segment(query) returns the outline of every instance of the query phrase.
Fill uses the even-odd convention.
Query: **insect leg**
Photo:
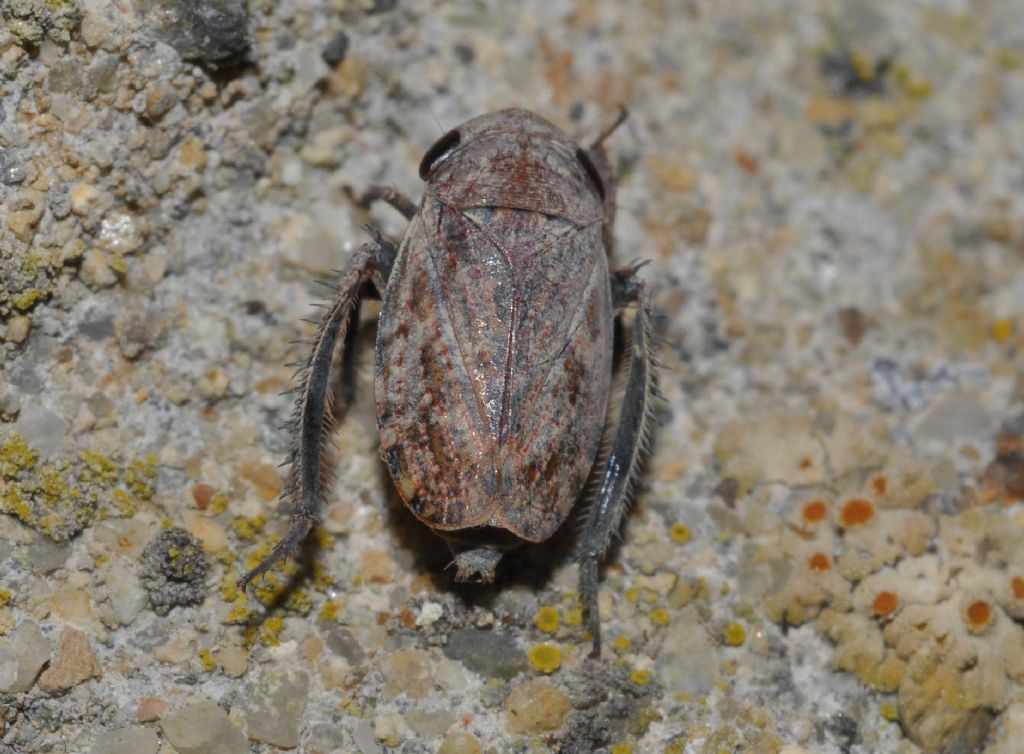
[[[396,252],[395,246],[375,233],[374,240],[361,246],[343,271],[334,298],[319,323],[310,353],[300,375],[293,416],[294,435],[293,448],[288,460],[292,463],[294,480],[282,494],[296,498],[289,531],[259,564],[240,579],[238,584],[243,589],[255,578],[268,570],[276,562],[292,553],[317,522],[322,495],[324,434],[329,425],[328,396],[329,376],[336,342],[345,343],[358,304],[360,288],[368,279],[382,287],[392,266]]]
[[[656,391],[653,353],[650,344],[650,307],[641,282],[637,280],[633,268],[624,273],[613,275],[613,295],[617,309],[628,303],[636,303],[638,309],[633,323],[629,355],[629,371],[619,421],[612,438],[608,456],[600,471],[597,490],[587,515],[578,558],[580,565],[580,590],[593,638],[592,656],[599,656],[601,647],[600,620],[598,609],[598,569],[610,543],[612,535],[616,532],[627,509],[629,489],[638,472],[640,458],[650,430],[652,404]]]
[[[603,240],[610,257],[614,247],[614,238],[612,232],[616,210],[616,182],[604,142],[628,117],[628,111],[625,106],[620,106],[620,110],[613,122],[604,129],[586,150],[588,156],[598,173],[604,186],[604,201]]]
[[[417,211],[417,205],[409,199],[391,187],[385,186],[371,186],[360,194],[356,194],[349,189],[345,191],[356,205],[368,209],[372,203],[378,200],[382,200],[398,211],[408,220],[412,220]]]

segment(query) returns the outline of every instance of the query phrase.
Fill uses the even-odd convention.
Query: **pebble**
[[[225,646],[214,651],[214,657],[226,675],[236,678],[242,677],[247,672],[249,663],[249,656],[247,651],[243,648],[239,646]]]
[[[15,426],[15,431],[22,435],[28,443],[44,457],[51,458],[59,456],[65,449],[70,425],[64,418],[47,408],[39,402],[33,401],[23,406]]]
[[[381,750],[375,739],[373,723],[367,719],[361,719],[355,726],[353,732],[353,739],[356,746],[361,754],[378,754]]]
[[[139,223],[133,215],[123,212],[116,212],[105,216],[101,222],[98,240],[101,247],[112,253],[119,254],[130,254],[136,251],[142,246],[143,240],[142,232]]]
[[[920,417],[911,430],[915,442],[919,444],[930,442],[953,444],[961,444],[973,440],[982,440],[991,435],[994,421],[978,398],[966,392],[954,391],[938,400]]]
[[[252,484],[254,491],[260,499],[268,502],[276,500],[279,496],[283,485],[281,477],[276,464],[264,461],[258,452],[247,449],[239,454],[235,465],[240,476]]]
[[[444,648],[445,655],[451,659],[461,661],[466,667],[483,676],[508,679],[528,669],[527,654],[518,648],[508,635],[498,631],[483,630],[472,628],[464,628],[453,632]]]
[[[24,181],[27,175],[23,162],[17,153],[12,150],[0,148],[0,183],[11,185],[18,184]]]
[[[408,727],[421,738],[430,739],[440,737],[454,723],[454,716],[447,710],[425,710],[413,707],[404,713],[404,720]]]
[[[229,0],[170,0],[159,4],[162,14],[158,21],[158,30],[162,39],[177,50],[183,59],[210,65],[214,67],[231,63],[247,57],[250,46],[246,5]]]
[[[332,622],[321,622],[320,627],[326,634],[325,639],[328,649],[336,655],[343,658],[352,666],[357,666],[365,660],[365,652],[361,645],[349,629],[340,626]]]
[[[316,133],[307,145],[303,147],[300,153],[304,161],[311,165],[323,167],[333,167],[338,165],[338,161],[342,151],[341,147],[353,137],[350,130],[344,127],[333,127]]]
[[[119,313],[114,322],[114,334],[122,354],[128,359],[137,359],[145,350],[158,348],[166,334],[167,328],[167,322],[159,313],[148,309],[130,307]]]
[[[372,549],[363,552],[360,561],[360,573],[365,583],[389,584],[393,579],[396,566],[395,562],[387,552],[377,549]]]
[[[168,703],[163,699],[156,697],[145,696],[140,699],[136,711],[136,720],[139,722],[154,722],[160,719],[168,707]]]
[[[94,290],[111,286],[118,280],[114,271],[110,266],[110,256],[105,252],[98,249],[91,249],[84,254],[81,266],[79,270],[79,275],[83,283]]]
[[[22,693],[30,689],[43,666],[50,658],[51,647],[38,625],[30,621],[23,621],[6,637],[6,641],[0,646],[0,691],[7,693]]]
[[[184,635],[175,637],[169,641],[153,648],[153,657],[160,662],[171,665],[179,665],[189,661],[195,654],[195,648],[192,640],[193,636],[191,631]]]
[[[70,542],[55,542],[42,533],[36,535],[35,539],[28,549],[28,555],[29,563],[34,572],[40,575],[47,575],[62,567],[70,555],[72,547]]]
[[[335,67],[343,61],[349,47],[349,40],[348,36],[344,31],[340,31],[328,41],[322,49],[321,56],[324,62],[331,67]]]
[[[102,676],[102,671],[86,634],[76,629],[66,626],[61,633],[55,658],[41,675],[39,679],[40,688],[49,693],[63,693],[91,678]]]
[[[70,203],[71,211],[77,215],[84,216],[91,213],[97,206],[103,202],[103,195],[93,184],[85,183],[78,183],[71,189],[70,196]]]
[[[53,592],[49,600],[52,613],[64,623],[85,624],[89,623],[93,618],[92,600],[88,592],[77,587],[73,586]]]
[[[83,15],[80,30],[83,41],[90,47],[95,48],[103,45],[113,33],[118,21],[117,14],[127,12],[123,9],[116,9],[111,0],[83,0]]]
[[[305,745],[305,750],[309,752],[321,752],[325,754],[336,752],[349,751],[344,747],[348,740],[345,731],[341,726],[328,723],[318,723],[311,726],[306,736]]]
[[[373,721],[374,737],[389,747],[398,746],[407,733],[407,729],[401,715],[396,713],[387,713],[375,716]]]
[[[262,673],[258,682],[249,685],[245,698],[246,727],[249,739],[288,749],[298,746],[300,738],[300,730],[309,692],[309,675],[298,668],[268,667]]]
[[[105,731],[99,734],[88,754],[156,754],[159,748],[159,740],[155,731],[150,728],[135,726],[115,730]]]
[[[122,625],[130,625],[146,605],[147,596],[137,577],[120,563],[115,561],[107,570],[105,577],[105,587],[106,595],[117,621]]]
[[[438,685],[449,691],[463,691],[468,685],[468,679],[465,667],[462,663],[451,659],[445,658],[437,663],[435,674]]]
[[[448,732],[438,750],[437,754],[482,754],[482,747],[478,738],[471,733],[456,730]]]
[[[536,679],[520,685],[513,689],[505,703],[506,727],[510,733],[538,733],[557,730],[562,724],[571,707],[570,700],[566,694],[548,682]]]
[[[667,632],[659,655],[658,666],[659,676],[666,688],[672,691],[692,694],[700,696],[705,695],[711,691],[718,676],[718,650],[714,643],[709,639],[705,630],[696,620],[688,619],[685,615],[674,623]]]
[[[201,542],[205,551],[209,553],[217,553],[228,549],[228,537],[225,528],[215,520],[199,514],[187,514],[184,518],[186,526],[190,533]]]
[[[29,333],[31,322],[31,317],[27,315],[18,315],[10,318],[7,324],[6,339],[14,343],[21,343],[25,341]]]
[[[443,614],[443,608],[439,603],[433,602],[425,602],[421,608],[415,620],[416,626],[420,627],[429,626],[436,622]]]
[[[381,666],[381,670],[384,680],[386,693],[392,697],[403,693],[412,698],[424,698],[434,686],[434,670],[430,655],[426,652],[414,649],[400,649],[385,659]]]
[[[231,721],[226,712],[210,699],[200,699],[187,704],[167,715],[160,722],[160,727],[167,740],[179,754],[249,754],[250,748],[245,735],[240,728]]]

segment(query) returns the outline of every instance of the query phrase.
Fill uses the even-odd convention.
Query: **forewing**
[[[578,498],[596,456],[603,431],[611,377],[612,339],[609,283],[599,224],[570,232],[547,253],[522,268],[520,279],[524,291],[511,391],[508,438],[503,477],[507,500],[500,512],[500,524],[525,539],[540,542],[553,534]]]
[[[401,494],[415,515],[435,529],[455,529],[485,523],[489,503],[497,496],[494,445],[491,414],[500,407],[500,382],[495,382],[492,365],[504,360],[505,340],[480,323],[492,323],[502,318],[501,295],[479,295],[469,298],[461,293],[501,284],[487,271],[494,261],[475,254],[445,227],[444,207],[427,199],[407,232],[385,294],[378,329],[375,372],[375,388],[381,452]]]

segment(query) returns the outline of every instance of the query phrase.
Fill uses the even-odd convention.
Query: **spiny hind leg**
[[[652,405],[656,393],[655,362],[650,341],[651,318],[649,301],[634,267],[612,276],[613,302],[617,310],[631,303],[638,307],[632,328],[629,357],[629,371],[619,420],[612,438],[609,454],[600,471],[598,488],[587,514],[580,548],[577,558],[580,565],[580,591],[593,639],[592,656],[599,656],[601,648],[600,618],[598,608],[599,566],[627,509],[629,490],[638,473],[642,454],[650,429]]]
[[[383,291],[397,252],[395,246],[370,228],[374,240],[361,246],[341,273],[333,300],[326,308],[311,345],[311,352],[300,369],[293,415],[293,448],[288,459],[292,466],[293,479],[283,493],[282,497],[294,497],[295,505],[289,530],[282,539],[262,561],[239,580],[239,586],[244,589],[253,579],[265,572],[279,560],[290,555],[318,521],[323,482],[325,434],[330,422],[328,401],[330,371],[336,344],[340,342],[343,349],[349,341],[348,332],[354,325],[354,314],[357,310],[360,289],[368,280]],[[343,363],[348,355],[342,354]]]

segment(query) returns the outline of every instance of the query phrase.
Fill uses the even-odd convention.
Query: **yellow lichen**
[[[657,608],[652,610],[649,616],[651,623],[656,626],[663,627],[669,625],[670,619],[668,611],[664,608]]]
[[[115,504],[123,515],[129,518],[134,515],[137,509],[135,499],[123,489],[114,489],[112,497]]]
[[[234,602],[244,596],[237,584],[236,574],[229,571],[221,581],[220,590],[222,598],[225,602]]]
[[[226,511],[228,506],[228,497],[223,493],[217,493],[210,499],[210,509],[216,513],[222,513]]]
[[[259,639],[262,643],[268,646],[276,646],[280,644],[280,640],[279,636],[285,627],[285,623],[283,618],[279,616],[271,616],[262,622]]]
[[[10,590],[4,589],[0,589],[0,608],[8,606],[13,600],[13,594]]]
[[[533,646],[529,653],[529,661],[531,666],[537,671],[545,674],[555,672],[561,665],[561,651],[559,647],[553,644],[541,643]]]
[[[619,653],[626,653],[631,647],[631,641],[628,637],[620,635],[613,640],[613,649]]]
[[[619,743],[612,747],[611,754],[632,754],[633,750],[629,744],[625,743]]]
[[[651,674],[649,670],[645,669],[637,669],[631,672],[630,678],[633,683],[642,686],[648,685],[651,680]]]
[[[538,609],[535,619],[535,624],[538,629],[546,633],[554,634],[558,629],[560,622],[560,618],[557,608],[550,606],[543,606]]]
[[[900,718],[898,706],[894,702],[886,701],[881,704],[880,709],[880,713],[883,718],[891,722],[898,722]]]
[[[29,309],[33,306],[45,295],[43,291],[37,288],[31,288],[13,297],[11,300],[12,305],[18,310],[25,311]]]
[[[669,532],[671,539],[678,544],[686,544],[692,539],[692,533],[690,529],[686,524],[680,523],[675,523],[670,527]]]
[[[258,515],[251,518],[237,517],[232,521],[231,525],[239,539],[246,541],[253,541],[262,530],[267,520],[266,516],[262,515]]]
[[[206,648],[200,651],[199,656],[200,662],[205,671],[209,672],[214,670],[217,666],[217,664],[210,649]]]
[[[746,629],[741,623],[733,621],[729,623],[723,631],[723,637],[726,644],[735,647],[739,647],[745,642],[746,636]]]
[[[108,482],[116,482],[119,476],[117,465],[110,459],[98,453],[87,451],[83,451],[79,453],[79,458],[92,479]]]
[[[150,499],[155,492],[155,483],[158,475],[157,466],[158,458],[153,454],[149,454],[145,458],[132,461],[125,469],[124,474],[125,484],[132,493],[141,499]]]
[[[991,331],[993,339],[1001,343],[1009,341],[1014,336],[1014,324],[1013,320],[1004,318],[993,322]]]
[[[17,433],[11,433],[9,439],[0,446],[0,474],[9,480],[20,472],[32,470],[38,460],[38,453],[29,446],[27,440],[21,435]]]
[[[566,626],[575,627],[582,625],[583,621],[583,613],[582,609],[578,607],[575,607],[567,610],[564,620]]]
[[[332,622],[336,621],[341,612],[341,606],[339,602],[329,601],[323,604],[320,609],[320,620],[327,622]]]
[[[249,619],[250,611],[242,605],[239,605],[233,608],[223,622],[229,625],[243,625],[247,623]]]

